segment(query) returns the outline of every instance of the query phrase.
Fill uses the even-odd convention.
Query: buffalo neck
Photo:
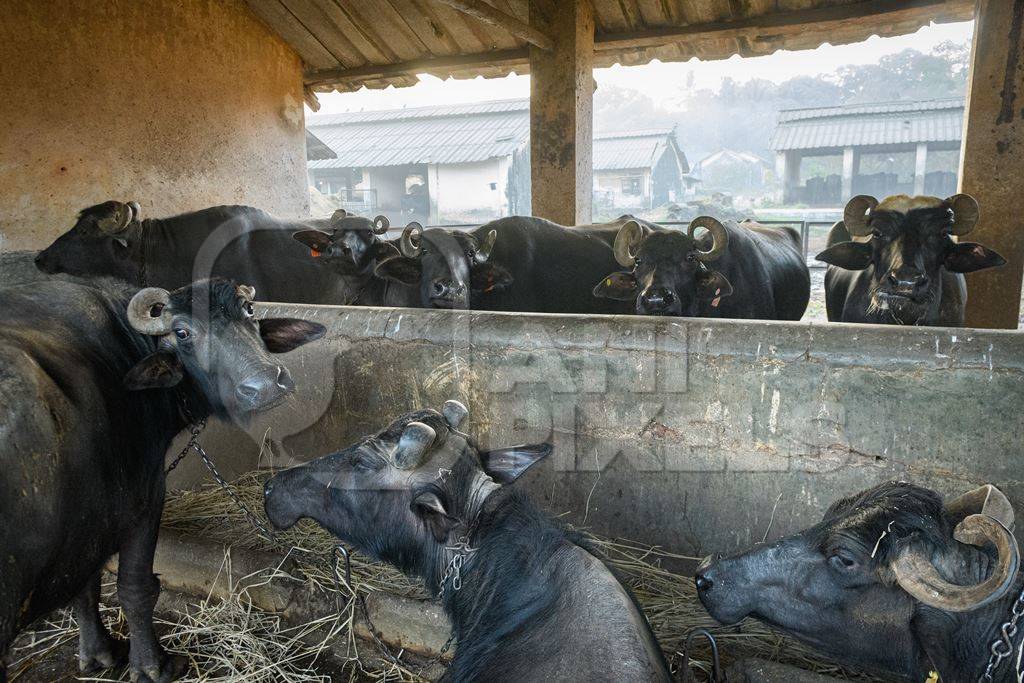
[[[924,654],[923,660],[930,668],[938,671],[943,680],[977,680],[986,666],[990,653],[990,645],[1000,634],[1000,626],[1010,619],[1012,608],[1024,585],[1024,577],[1019,572],[1013,585],[1004,597],[981,609],[960,613],[950,613],[921,605],[915,614],[913,628],[918,643]],[[994,563],[988,554],[971,546],[956,544],[955,551],[945,558],[936,558],[936,566],[945,579],[961,585],[981,584],[991,573]],[[995,677],[995,681],[1014,680],[1012,663],[1004,660],[1001,668]],[[1019,635],[1014,644],[1014,652],[1020,645]]]

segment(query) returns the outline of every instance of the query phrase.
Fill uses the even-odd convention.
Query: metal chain
[[[979,683],[990,683],[994,680],[994,674],[1004,660],[1013,653],[1013,641],[1017,637],[1019,628],[1018,623],[1024,615],[1024,587],[1011,607],[1011,618],[1000,626],[1000,635],[989,645],[991,654],[984,672],[979,678]]]

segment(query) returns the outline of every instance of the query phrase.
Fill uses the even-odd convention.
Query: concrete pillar
[[[995,250],[1008,261],[1004,266],[967,275],[968,293],[966,324],[973,327],[1016,328],[1018,324],[1022,278],[1024,274],[1024,234],[1020,219],[1020,199],[1024,194],[1024,174],[1021,169],[1021,160],[1024,156],[1024,113],[1021,109],[1021,99],[1024,95],[1024,0],[979,0],[976,16],[961,161],[960,181],[961,191],[973,195],[980,204],[981,217],[977,227],[963,239],[982,243]]]
[[[554,49],[550,51],[530,46],[531,93],[531,154],[532,214],[561,224],[570,225],[590,223],[592,210],[592,129],[594,22],[592,9],[589,0],[561,0],[557,2],[529,0],[530,23],[542,29],[554,39]]]
[[[438,164],[429,164],[427,168],[428,209],[428,224],[435,225],[440,223],[438,207],[438,199],[440,191],[440,184],[438,168]]]
[[[776,172],[782,187],[782,203],[795,203],[795,190],[799,187],[800,177],[800,166],[801,154],[796,151],[791,150],[777,153],[776,162]]]
[[[853,147],[848,147],[843,150],[841,201],[844,203],[853,196],[853,178],[856,171],[855,167],[856,155]]]
[[[928,145],[924,141],[917,144],[915,161],[914,194],[919,196],[925,194],[925,180],[927,164]]]

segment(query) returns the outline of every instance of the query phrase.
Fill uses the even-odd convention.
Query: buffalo
[[[288,528],[304,517],[313,519],[337,537],[423,581],[431,591],[439,593],[459,644],[444,681],[670,681],[667,664],[642,612],[608,567],[552,518],[538,511],[523,493],[508,485],[552,451],[550,444],[524,445],[484,451],[461,429],[469,411],[460,403],[448,400],[441,411],[422,410],[404,415],[381,431],[335,453],[276,475],[265,484],[265,509],[270,520],[277,528]]]
[[[112,555],[119,553],[117,591],[131,634],[129,663],[133,680],[163,683],[180,675],[184,662],[169,657],[159,645],[151,621],[160,586],[151,569],[165,494],[164,456],[172,438],[186,426],[211,416],[241,420],[279,404],[294,390],[288,371],[268,354],[284,353],[323,335],[322,325],[295,319],[257,319],[252,306],[253,289],[216,278],[171,291],[157,288],[133,289],[119,282],[99,280],[89,284],[58,280],[0,290],[0,463],[0,562],[0,658],[19,631],[39,616],[72,601],[80,630],[79,665],[86,673],[116,664],[121,649],[102,625],[98,610],[101,568]]]
[[[699,597],[711,616],[729,625],[749,616],[768,623],[824,651],[843,662],[892,678],[921,682],[935,671],[943,681],[977,681],[985,671],[992,643],[999,634],[999,624],[1009,619],[1024,580],[1019,573],[1019,550],[1012,534],[1013,510],[1004,495],[993,486],[983,486],[945,504],[937,493],[912,484],[887,482],[834,503],[817,525],[769,545],[765,543],[728,558],[705,561],[694,576]],[[993,680],[1016,681],[1012,665],[1005,665]]]
[[[805,312],[810,296],[810,275],[802,254],[800,235],[789,228],[771,228],[748,222],[720,221],[707,215],[692,220],[686,232],[653,228],[636,220],[626,222],[618,232],[612,249],[618,265],[629,269],[606,273],[593,289],[593,296],[633,302],[636,314],[726,318],[799,320]],[[701,237],[695,234],[700,227],[707,231]]]
[[[36,264],[41,271],[50,274],[62,273],[80,277],[106,276],[118,278],[140,287],[153,286],[169,289],[185,286],[195,280],[214,276],[223,277],[254,286],[262,300],[298,303],[327,304],[346,303],[359,293],[349,288],[349,280],[337,278],[325,284],[322,269],[309,258],[309,251],[292,238],[294,232],[312,229],[329,229],[330,219],[291,221],[278,219],[256,208],[244,206],[218,206],[162,219],[143,219],[138,203],[108,201],[81,211],[73,227],[37,255]]]
[[[488,261],[497,237],[496,232],[484,226],[473,232],[456,231],[438,228],[425,229],[417,221],[407,225],[397,243],[400,254],[380,261],[373,270],[377,276],[412,291],[413,302],[409,305],[425,308],[470,309],[474,293],[484,293],[505,287],[510,281],[509,273],[502,267]]]
[[[825,281],[827,315],[830,321],[911,325],[963,326],[967,294],[964,273],[1003,265],[1006,261],[994,251],[978,243],[953,241],[953,237],[962,237],[973,229],[979,217],[979,206],[974,198],[963,193],[944,199],[935,197],[896,195],[881,201],[863,194],[852,198],[845,207],[843,220],[833,225],[828,238],[828,248],[816,257],[828,265]]]

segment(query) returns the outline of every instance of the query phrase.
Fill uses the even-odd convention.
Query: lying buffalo
[[[74,226],[38,255],[36,265],[45,273],[64,273],[77,276],[112,276],[142,287],[153,286],[171,289],[184,286],[195,280],[217,276],[253,285],[262,300],[301,303],[332,304],[348,302],[355,294],[341,278],[326,283],[322,271],[309,257],[309,251],[292,238],[293,233],[303,230],[329,227],[330,220],[289,221],[278,219],[258,209],[244,206],[219,206],[163,219],[142,219],[138,204],[110,201],[81,210]]]
[[[963,274],[1002,265],[1006,262],[999,254],[978,243],[956,242],[951,238],[966,235],[975,227],[979,214],[978,202],[968,195],[960,194],[944,199],[934,197],[897,195],[880,202],[873,197],[862,195],[852,198],[845,207],[843,220],[834,225],[828,237],[828,248],[816,257],[829,265],[825,277],[827,316],[832,321],[889,324],[963,326],[967,291]]]
[[[883,675],[913,681],[937,680],[929,674],[936,671],[943,681],[980,681],[990,656],[990,644],[999,637],[1000,625],[1018,611],[1015,603],[1024,580],[1019,573],[1019,550],[1012,534],[1013,510],[1003,494],[991,486],[981,487],[943,506],[940,496],[929,490],[905,483],[885,483],[833,504],[818,525],[770,545],[760,545],[738,555],[704,563],[695,577],[699,598],[714,618],[729,625],[750,616],[779,628],[849,664]],[[1016,681],[1013,664],[1005,663],[994,675],[995,681]]]
[[[304,517],[312,518],[338,537],[424,581],[432,592],[439,592],[457,639],[456,654],[444,679],[454,681],[671,681],[671,677],[658,645],[640,609],[603,562],[578,543],[555,521],[538,511],[522,493],[508,485],[551,451],[549,443],[482,451],[460,428],[468,413],[459,402],[448,401],[441,412],[423,409],[393,421],[387,428],[343,450],[274,476],[265,486],[265,509],[273,525],[288,528]]]
[[[129,661],[133,680],[169,682],[181,672],[183,663],[168,657],[157,642],[151,618],[160,588],[152,568],[165,491],[164,455],[173,437],[190,423],[210,415],[243,420],[284,400],[294,387],[287,370],[267,354],[288,351],[324,334],[323,326],[295,319],[255,319],[251,288],[212,279],[170,292],[152,287],[133,293],[122,284],[101,281],[88,285],[54,280],[0,291],[0,463],[0,658],[4,655],[18,631],[43,614],[72,601],[80,631],[79,661],[82,671],[93,671],[114,665],[119,648],[103,626],[98,611],[100,573],[107,559],[118,553],[118,594],[131,634]]]
[[[625,223],[616,236],[613,251],[619,265],[630,270],[606,273],[593,289],[594,296],[633,302],[637,314],[727,318],[796,320],[802,317],[810,298],[810,275],[802,254],[800,235],[789,228],[770,228],[751,223],[721,222],[711,217],[701,216],[691,221],[686,232],[652,228],[635,220]],[[694,236],[699,227],[708,231],[700,237]]]
[[[412,298],[407,305],[426,308],[468,309],[472,307],[473,293],[485,293],[505,286],[510,282],[508,271],[488,261],[497,236],[493,230],[476,229],[473,233],[436,228],[425,229],[416,221],[406,227],[398,241],[400,254],[380,261],[373,270],[378,277],[406,288]]]

